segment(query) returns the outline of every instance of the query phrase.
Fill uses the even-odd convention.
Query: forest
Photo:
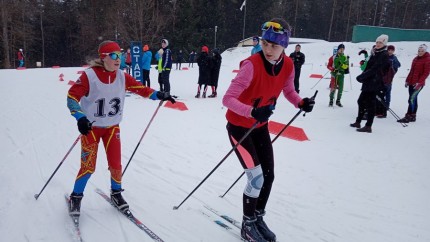
[[[281,17],[287,20],[292,30],[292,37],[321,39],[329,41],[351,41],[353,25],[366,25],[410,29],[430,29],[430,0],[269,0],[265,1],[245,0],[119,0],[113,1],[95,0],[0,0],[0,23],[1,27],[0,44],[0,68],[17,68],[17,51],[23,48],[26,59],[26,67],[36,67],[36,62],[41,62],[43,68],[55,65],[64,66],[79,66],[96,57],[98,44],[105,40],[115,40],[125,49],[129,46],[131,41],[141,41],[143,45],[147,43],[152,51],[159,50],[162,37],[168,39],[173,52],[183,50],[186,56],[192,51],[199,52],[202,45],[206,45],[211,49],[218,48],[222,51],[236,45],[242,39],[261,34],[261,25],[272,18]]]

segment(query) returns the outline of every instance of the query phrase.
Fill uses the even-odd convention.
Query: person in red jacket
[[[113,204],[120,210],[125,213],[129,210],[128,205],[122,197],[121,192],[123,191],[121,181],[122,175],[120,129],[119,124],[122,120],[126,90],[137,94],[143,97],[155,100],[168,100],[174,103],[175,101],[171,96],[166,93],[160,92],[144,86],[130,75],[120,70],[120,62],[121,50],[118,44],[112,41],[104,41],[99,46],[98,50],[99,58],[90,62],[90,67],[84,71],[75,84],[69,89],[67,99],[67,105],[72,115],[77,121],[78,130],[81,134],[81,166],[74,184],[73,192],[71,193],[69,203],[69,212],[71,216],[80,216],[80,206],[85,187],[90,177],[95,171],[98,148],[100,140],[102,140],[105,148],[109,169],[111,176],[111,199]]]
[[[231,146],[236,147],[235,152],[247,176],[247,184],[243,196],[243,218],[241,236],[245,241],[276,241],[276,236],[267,226],[263,218],[274,178],[274,160],[273,149],[268,128],[268,121],[273,112],[277,99],[281,92],[290,103],[306,112],[311,112],[315,103],[312,98],[301,98],[294,88],[294,67],[291,59],[283,53],[289,44],[290,28],[287,22],[283,19],[275,18],[263,24],[262,29],[261,51],[249,57],[241,62],[239,73],[232,81],[223,99],[223,105],[228,108],[226,115],[227,121],[227,129]],[[237,147],[238,142],[252,128],[251,132]]]
[[[413,59],[411,68],[409,73],[406,79],[405,86],[409,88],[408,110],[404,117],[397,122],[407,123],[416,121],[416,115],[418,107],[418,95],[425,85],[425,79],[429,76],[430,70],[430,56],[427,45],[423,44],[418,47],[418,56]]]
[[[23,67],[24,65],[24,61],[25,57],[23,53],[23,50],[21,49],[20,48],[17,54],[17,58],[19,63],[19,67]]]

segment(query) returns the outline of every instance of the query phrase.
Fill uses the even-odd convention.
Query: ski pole
[[[310,88],[313,89],[325,76],[330,70],[329,70],[323,75],[324,76],[320,78],[315,85]]]
[[[237,144],[233,146],[233,147],[221,160],[212,170],[193,190],[192,192],[188,194],[188,195],[178,206],[174,206],[173,209],[175,210],[179,209],[180,206],[197,190],[209,177],[227,158],[232,152],[236,150],[239,145],[248,137],[251,132],[255,129],[259,122],[258,121],[253,124],[253,125],[243,136],[238,142]]]
[[[398,120],[396,121],[400,120],[400,118],[392,109],[387,107],[387,106],[383,100],[377,95],[376,94],[376,98],[380,103],[381,101],[381,103],[393,116],[394,117]],[[400,122],[399,122],[403,127],[407,127],[408,125],[404,123]]]
[[[122,175],[123,176],[129,165],[139,146],[147,131],[151,124],[154,119],[154,118],[158,112],[158,111],[162,105],[164,101],[162,99],[159,103],[159,104],[151,118],[140,139],[131,156],[126,166],[125,167],[123,172]]]
[[[273,144],[279,137],[291,124],[301,113],[304,110],[300,109],[296,114],[283,128],[275,137],[272,141],[271,143]],[[223,198],[231,189],[240,179],[245,173],[244,171],[235,181],[227,190],[224,194],[219,197]],[[313,96],[312,95],[311,99],[314,100],[318,92],[318,89]],[[306,114],[305,112],[304,116]]]
[[[56,173],[65,160],[73,149],[81,137],[81,135],[79,135],[74,142],[64,157],[59,164],[50,177],[43,187],[39,193],[34,195],[35,199],[37,200],[48,184],[53,177]]]

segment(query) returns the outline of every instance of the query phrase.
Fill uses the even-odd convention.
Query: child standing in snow
[[[122,119],[126,90],[133,92],[143,97],[149,98],[153,100],[168,100],[173,103],[176,101],[167,93],[154,91],[153,89],[144,86],[130,75],[120,70],[120,58],[121,54],[119,45],[115,42],[111,41],[104,41],[99,46],[98,51],[99,57],[90,63],[90,68],[86,69],[76,82],[69,90],[67,100],[67,104],[72,116],[76,118],[78,129],[81,134],[81,167],[78,173],[74,186],[73,191],[70,196],[69,207],[69,211],[72,216],[80,216],[80,206],[85,187],[90,177],[95,171],[98,148],[101,139],[105,147],[106,154],[111,175],[111,197],[112,203],[122,211],[127,211],[129,206],[123,198],[121,192],[123,191],[121,181],[122,175],[120,129],[119,124]]]
[[[282,19],[276,18],[262,25],[262,51],[249,57],[240,63],[240,71],[232,81],[223,99],[223,105],[229,109],[226,114],[227,122],[227,129],[231,145],[235,146],[245,133],[258,122],[256,127],[243,141],[235,151],[238,158],[248,178],[246,187],[243,196],[243,219],[241,233],[242,238],[248,241],[276,241],[276,236],[268,227],[264,221],[265,209],[270,193],[274,177],[274,163],[273,150],[268,128],[268,120],[273,112],[276,101],[281,92],[291,104],[307,112],[311,112],[315,102],[309,98],[302,99],[294,89],[294,68],[292,60],[283,53],[289,44],[290,28],[287,22]]]

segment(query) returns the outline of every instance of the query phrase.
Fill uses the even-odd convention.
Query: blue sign
[[[131,68],[131,73],[133,77],[137,80],[141,82],[143,82],[142,66],[141,67],[142,59],[142,43],[137,41],[132,41],[131,44],[131,57],[132,61]]]

